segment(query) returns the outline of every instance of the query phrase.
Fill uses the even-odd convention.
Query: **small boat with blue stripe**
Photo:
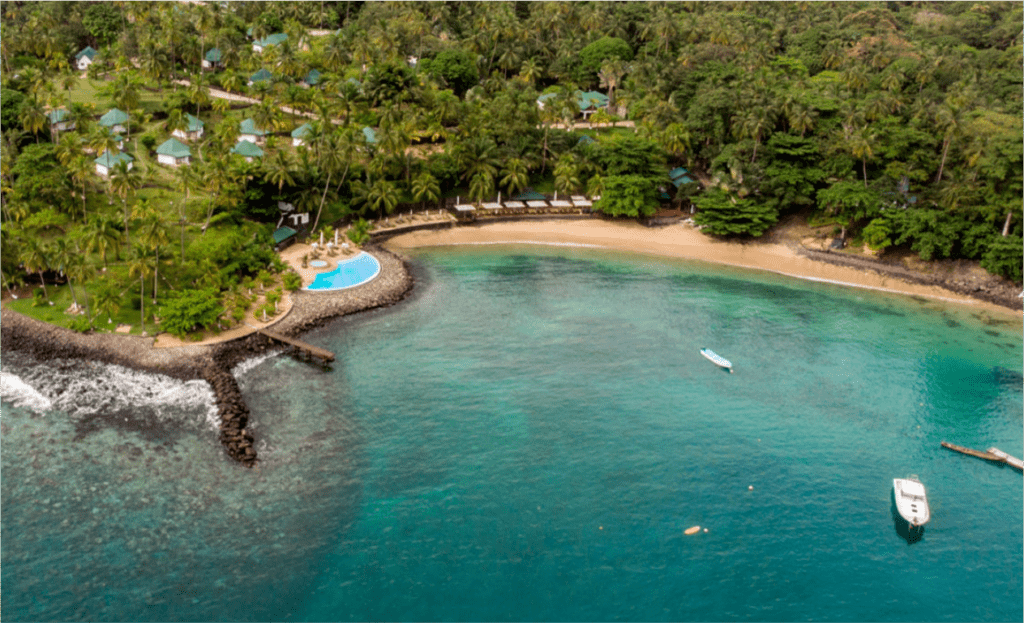
[[[732,367],[732,363],[728,360],[720,356],[710,349],[704,348],[699,352],[706,358],[716,365],[724,369],[726,369],[731,373],[733,372]]]

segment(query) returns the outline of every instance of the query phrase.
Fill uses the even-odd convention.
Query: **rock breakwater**
[[[28,352],[34,359],[56,365],[73,358],[114,364],[147,372],[159,373],[181,380],[203,379],[213,388],[220,421],[220,440],[229,456],[247,467],[258,465],[254,434],[249,430],[250,413],[231,370],[241,362],[275,348],[265,337],[252,334],[226,342],[208,345],[191,345],[172,348],[153,348],[152,338],[114,334],[81,334],[34,319],[5,308],[0,313],[0,349]],[[342,316],[370,309],[390,306],[404,299],[413,287],[411,272],[404,259],[380,247],[372,246],[365,249],[381,262],[381,272],[373,281],[351,289],[324,293],[293,292],[293,305],[289,314],[272,328],[279,333],[293,337]]]

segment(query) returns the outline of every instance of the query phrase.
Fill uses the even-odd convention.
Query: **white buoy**
[[[752,485],[750,486],[748,486],[748,490],[752,490],[751,491],[755,488]]]

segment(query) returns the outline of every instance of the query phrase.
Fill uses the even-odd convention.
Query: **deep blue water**
[[[8,620],[527,620],[1014,621],[1024,619],[1024,489],[1020,472],[944,450],[940,440],[1022,456],[1024,437],[1021,322],[967,308],[700,264],[568,248],[466,247],[416,252],[417,290],[403,305],[334,322],[304,338],[338,353],[328,373],[281,355],[236,370],[253,415],[262,461],[254,473],[230,463],[217,443],[201,387],[97,365],[57,370],[5,353],[2,446],[2,612]],[[907,543],[894,528],[889,499],[892,478],[914,473],[927,485],[933,518],[920,542]],[[735,374],[724,373],[698,354],[705,345],[733,361]],[[21,381],[38,391],[33,408]]]

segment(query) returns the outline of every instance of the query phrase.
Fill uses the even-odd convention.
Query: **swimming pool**
[[[304,289],[310,291],[328,291],[344,289],[363,284],[373,279],[379,274],[381,267],[377,259],[365,252],[360,252],[356,257],[346,260],[340,261],[336,269],[326,273],[318,274],[310,285]]]

